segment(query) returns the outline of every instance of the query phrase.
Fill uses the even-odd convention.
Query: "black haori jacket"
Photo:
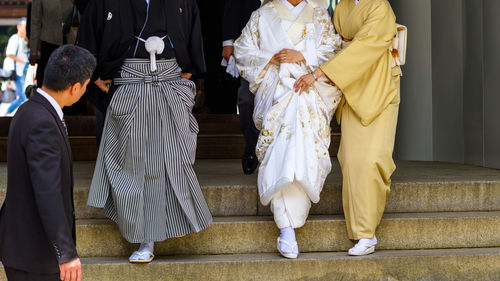
[[[138,11],[137,7],[145,6],[146,0],[91,0],[85,10],[79,29],[77,39],[77,45],[84,47],[96,56],[98,64],[93,79],[99,77],[103,80],[112,79],[116,76],[125,59],[131,57],[131,54],[137,43],[136,37],[140,31],[140,27],[144,18],[143,11]],[[158,30],[160,25],[164,25],[172,43],[174,55],[183,72],[191,73],[194,75],[206,72],[201,29],[198,8],[195,0],[150,0],[151,9],[148,22],[156,26],[145,27]],[[110,100],[110,95],[105,95],[100,91],[90,91],[87,96],[103,111]],[[163,55],[168,54],[171,42],[165,39],[165,50]],[[157,59],[163,58],[157,55]]]

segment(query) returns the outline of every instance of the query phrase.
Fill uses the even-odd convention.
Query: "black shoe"
[[[258,165],[258,160],[256,156],[254,155],[250,155],[252,156],[245,156],[242,160],[242,166],[244,174],[251,175],[249,174],[253,174],[256,169]]]

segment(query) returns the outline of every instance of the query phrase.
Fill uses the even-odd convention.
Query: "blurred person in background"
[[[31,20],[29,44],[30,52],[29,62],[33,65],[38,64],[36,76],[37,78],[37,85],[40,86],[43,84],[44,72],[47,62],[52,52],[60,46],[63,45],[64,38],[63,33],[63,24],[73,12],[73,4],[71,0],[33,0],[31,8]]]
[[[6,60],[10,60],[8,68],[11,70],[15,71],[16,75],[15,86],[16,84],[16,94],[17,98],[11,104],[7,110],[5,114],[6,116],[11,114],[26,100],[26,96],[24,90],[27,63],[28,61],[28,50],[26,34],[26,18],[22,18],[18,21],[17,28],[17,33],[11,36],[8,42],[6,50]]]

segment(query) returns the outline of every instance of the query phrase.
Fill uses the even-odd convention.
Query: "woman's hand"
[[[303,92],[308,90],[309,88],[316,80],[312,74],[306,74],[301,77],[295,82],[294,87],[295,92],[299,92],[299,94],[300,96]],[[300,89],[300,93],[299,91]]]
[[[294,88],[295,92],[296,92],[300,90],[299,96],[300,94],[301,96],[302,92],[309,90],[308,89],[316,80],[324,75],[324,73],[320,68],[316,68],[312,73],[304,75],[297,80],[294,85]]]
[[[112,82],[112,80],[101,80],[99,77],[94,83],[100,90],[106,93],[109,91],[109,84],[113,83]]]
[[[305,62],[305,59],[302,53],[298,51],[290,49],[284,49],[280,51],[280,52],[276,54],[279,59],[280,63],[294,63]]]

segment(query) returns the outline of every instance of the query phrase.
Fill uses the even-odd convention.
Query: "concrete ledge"
[[[445,183],[393,183],[391,194],[388,198],[386,208],[386,213],[425,212],[486,211],[500,210],[500,182],[449,182]],[[269,216],[271,213],[268,206],[262,206],[259,201],[256,185],[221,185],[220,186],[212,185],[201,187],[213,216]],[[320,202],[312,206],[310,214],[317,215],[343,214],[341,192],[341,185],[329,184],[323,188]],[[104,218],[102,210],[87,206],[89,188],[75,188],[74,197],[77,219],[97,219]],[[5,189],[0,189],[0,201],[4,201]]]
[[[493,247],[500,247],[500,212],[470,212],[462,213],[386,214],[376,234],[379,240],[378,249],[390,250],[411,249],[466,248]],[[280,234],[271,217],[220,217],[215,219],[214,223],[206,230],[180,238],[170,239],[156,245],[155,252],[159,255],[237,254],[256,253],[276,253],[276,237]],[[116,225],[109,220],[86,220],[77,222],[77,244],[79,255],[83,257],[116,256],[127,256],[136,249],[137,245],[126,242],[122,237]],[[311,216],[305,226],[296,231],[300,252],[320,252],[345,251],[354,244],[347,238],[345,222],[342,216]]]
[[[287,280],[303,281],[344,280],[354,281],[395,280],[403,281],[424,280],[455,281],[468,280],[499,280],[500,272],[500,248],[495,248],[485,249],[423,250],[385,251],[379,251],[372,255],[364,257],[349,257],[342,253],[309,253],[301,254],[297,260],[289,260],[282,258],[277,254],[266,254],[166,257],[158,258],[150,264],[143,265],[131,264],[124,258],[91,258],[83,259],[83,280],[90,281],[133,281],[140,280],[147,281],[170,280],[215,280],[219,281],[250,280],[260,281]],[[1,272],[0,281],[7,280]]]
[[[471,166],[445,163],[398,161],[398,169],[394,175],[391,193],[387,201],[386,212],[391,213],[420,212],[488,211],[500,211],[500,171]],[[269,208],[260,205],[256,186],[257,178],[255,174],[249,176],[241,174],[241,160],[199,160],[195,166],[198,177],[211,212],[215,216],[251,216],[270,215]],[[75,162],[74,170],[75,176],[75,202],[77,219],[86,219],[103,218],[102,211],[86,205],[88,193],[94,167],[94,162]],[[322,193],[320,202],[312,207],[311,214],[319,215],[342,214],[341,189],[341,180],[340,167],[334,159],[332,172],[328,178]],[[5,163],[0,165],[0,202],[5,196],[5,190],[7,178],[7,169]]]

